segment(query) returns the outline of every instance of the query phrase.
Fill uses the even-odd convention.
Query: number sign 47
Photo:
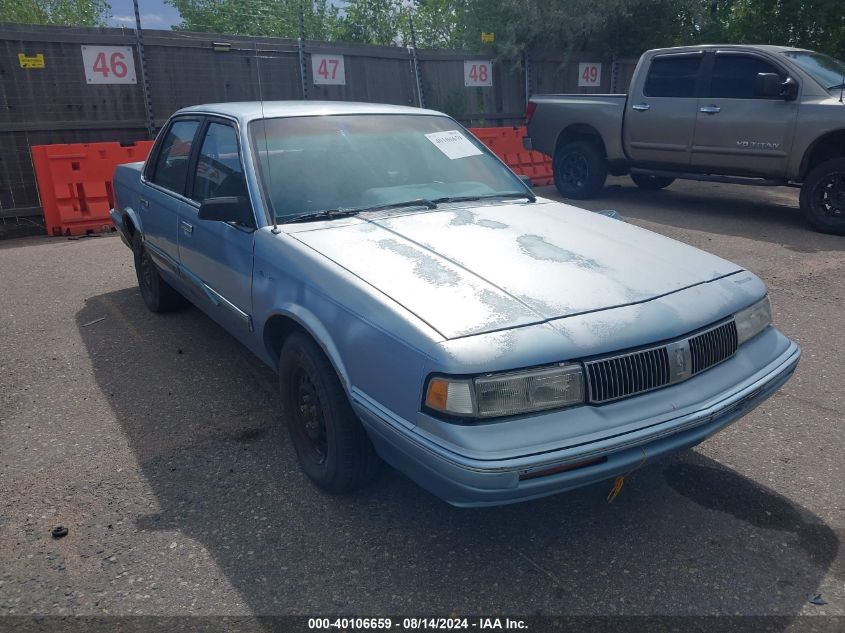
[[[339,55],[311,54],[312,70],[312,77],[314,85],[345,85],[345,72],[344,55]]]

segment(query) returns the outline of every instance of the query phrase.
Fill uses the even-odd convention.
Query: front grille
[[[599,404],[646,392],[685,380],[733,356],[738,346],[736,323],[731,320],[692,337],[676,340],[661,346],[612,357],[585,362],[588,384],[588,398],[590,403]]]
[[[665,346],[611,358],[586,363],[590,390],[590,401],[595,402],[607,402],[667,385],[670,381],[669,357]]]
[[[738,344],[737,333],[735,322],[733,320],[715,328],[689,339],[692,375],[696,374],[717,364],[730,357],[736,352]]]

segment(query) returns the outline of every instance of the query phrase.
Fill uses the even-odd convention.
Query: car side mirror
[[[212,221],[231,222],[249,228],[255,228],[255,222],[252,210],[248,198],[240,196],[206,198],[201,204],[198,214],[199,219]]]
[[[775,73],[758,73],[755,78],[754,95],[760,97],[778,97],[782,95],[783,88],[780,76]]]
[[[530,188],[533,188],[533,182],[530,176],[524,175],[520,175],[518,176],[523,183]]]

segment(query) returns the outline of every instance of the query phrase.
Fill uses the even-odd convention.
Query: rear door
[[[698,104],[697,96],[701,83],[701,72],[704,53],[700,51],[658,55],[652,59],[644,79],[639,79],[633,87],[626,105],[623,136],[626,152],[630,159],[639,165],[662,167],[684,166],[689,165]]]
[[[194,141],[200,127],[201,119],[197,117],[179,117],[171,120],[153,153],[153,158],[145,168],[138,210],[143,234],[149,252],[159,266],[166,272],[176,274],[178,270],[178,253],[177,226],[179,211],[186,201],[185,197],[189,162]]]
[[[253,257],[254,229],[231,223],[198,219],[199,205],[207,198],[238,196],[249,197],[246,183],[236,123],[228,119],[208,117],[202,127],[198,142],[198,151],[191,167],[189,190],[190,201],[180,210],[178,232],[179,254],[182,273],[193,289],[198,301],[216,319],[227,326],[235,335],[242,335],[251,330],[252,295],[251,288]]]
[[[707,65],[712,67],[702,96],[699,100],[692,157],[692,164],[699,170],[712,170],[722,173],[741,175],[785,176],[798,110],[798,100],[785,100],[780,97],[766,97],[755,94],[755,81],[758,73],[776,73],[783,82],[787,77],[786,68],[757,53],[717,50]]]

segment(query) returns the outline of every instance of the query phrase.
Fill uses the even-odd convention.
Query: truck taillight
[[[526,124],[530,123],[536,109],[536,103],[532,101],[529,101],[526,109],[525,116]]]

